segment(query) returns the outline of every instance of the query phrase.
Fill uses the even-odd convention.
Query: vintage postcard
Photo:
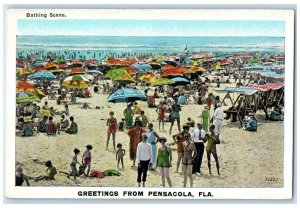
[[[294,36],[294,12],[290,10],[245,10],[153,9],[10,9],[6,10],[6,67],[5,71],[6,89],[6,180],[5,194],[11,198],[146,199],[291,199],[293,179],[293,112]]]

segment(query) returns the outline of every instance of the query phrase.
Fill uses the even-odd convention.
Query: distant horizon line
[[[18,35],[18,34],[15,36],[73,36],[84,37],[88,36],[109,37],[260,37],[277,38],[285,38],[285,36],[242,36],[217,36],[215,35],[211,36],[207,35],[199,36],[184,36],[174,35],[176,36],[166,35],[154,36],[150,35],[148,36],[140,35],[142,36],[132,35],[26,35]]]

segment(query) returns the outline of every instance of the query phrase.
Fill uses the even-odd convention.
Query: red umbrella
[[[25,68],[26,66],[26,62],[24,61],[16,61],[16,66],[18,66],[22,68]]]
[[[176,70],[177,69],[174,65],[168,64],[164,66],[161,68],[164,70]]]
[[[34,65],[33,70],[36,72],[40,71],[45,70],[45,67],[43,66],[35,66]]]
[[[92,59],[87,61],[83,64],[86,66],[93,64],[94,64],[98,61],[94,59]]]
[[[33,88],[35,87],[31,84],[25,81],[20,80],[22,81],[17,81],[16,86],[18,88]]]
[[[66,63],[62,63],[58,65],[58,68],[63,69],[68,67],[68,64]]]
[[[172,70],[174,69],[171,69],[163,71],[161,75],[160,76],[160,77],[173,76],[181,76],[183,75],[183,71],[180,69],[176,69]]]
[[[48,62],[50,63],[45,64],[45,68],[48,70],[57,68],[57,64],[53,62]]]

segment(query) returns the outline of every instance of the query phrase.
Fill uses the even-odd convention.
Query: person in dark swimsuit
[[[24,174],[23,173],[23,169],[20,167],[18,167],[16,171],[15,185],[18,186],[22,186],[23,182],[26,181],[27,186],[30,186],[28,179],[28,177]]]
[[[190,134],[186,135],[185,136],[185,140],[183,143],[183,150],[182,165],[182,169],[184,176],[184,182],[183,187],[186,187],[187,179],[189,176],[190,180],[190,186],[192,189],[193,185],[192,171],[194,159],[196,158],[197,154],[197,150],[194,143],[191,141]]]

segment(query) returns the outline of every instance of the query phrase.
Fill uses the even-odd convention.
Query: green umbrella
[[[30,93],[24,92],[20,92],[16,93],[16,101],[18,104],[21,103],[26,103],[36,101],[40,101],[40,99],[35,95]]]
[[[129,75],[129,74],[126,70],[122,69],[114,69],[109,71],[108,71],[105,76],[105,78],[109,78],[113,79],[120,75]]]

